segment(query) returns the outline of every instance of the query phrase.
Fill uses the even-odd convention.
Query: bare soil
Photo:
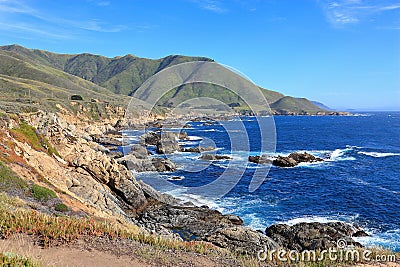
[[[130,240],[110,240],[103,238],[96,238],[90,237],[67,244],[57,246],[53,246],[49,248],[44,248],[36,244],[34,238],[26,235],[16,235],[9,239],[0,239],[0,251],[11,252],[23,256],[28,257],[33,260],[39,262],[44,266],[109,266],[117,266],[121,267],[128,266],[138,267],[147,266],[203,266],[207,267],[216,266],[238,266],[238,263],[231,259],[227,259],[222,256],[217,255],[203,255],[195,253],[176,250],[155,248],[155,247]]]

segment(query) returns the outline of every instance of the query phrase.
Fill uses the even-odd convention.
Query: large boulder
[[[215,149],[214,147],[210,146],[205,147],[197,146],[196,147],[186,148],[182,149],[182,152],[186,152],[199,153],[207,151],[211,151]]]
[[[100,135],[93,135],[92,137],[93,141],[103,145],[120,146],[125,146],[129,144],[126,141],[118,139],[114,137]]]
[[[199,157],[199,159],[206,160],[214,161],[215,160],[227,160],[231,159],[231,157],[223,155],[211,154],[205,154],[207,153],[203,154]]]
[[[362,245],[354,241],[351,237],[356,236],[368,236],[360,227],[347,224],[340,222],[336,222],[322,223],[314,222],[312,223],[301,223],[291,226],[284,224],[277,224],[266,228],[265,233],[266,235],[274,240],[282,247],[292,250],[296,250],[300,251],[307,250],[328,249],[330,247],[337,247],[338,240],[342,239],[346,240],[347,244],[350,245],[360,246]]]
[[[189,140],[189,137],[186,131],[181,131],[178,135],[179,140]]]
[[[176,166],[174,162],[167,158],[151,158],[139,159],[137,158],[133,155],[128,155],[126,156],[118,159],[118,162],[125,166],[130,170],[133,170],[137,172],[153,171],[164,172],[171,172],[176,171]]]
[[[223,215],[218,211],[210,209],[206,207],[190,207],[174,206],[162,204],[158,204],[147,208],[139,215],[138,220],[139,225],[145,226],[147,228],[156,228],[161,224],[163,227],[179,234],[182,239],[189,241],[194,240],[210,242],[219,247],[228,248],[243,254],[255,254],[259,250],[265,247],[272,249],[277,249],[279,245],[262,233],[240,225],[244,222],[238,217],[233,215]]]
[[[293,152],[295,153],[291,153],[288,157],[294,160],[298,163],[307,162],[311,162],[322,161],[322,159],[316,157],[306,152],[300,153],[302,152]]]
[[[205,240],[214,244],[214,245],[232,250],[242,254],[251,254],[255,255],[261,249],[266,249],[271,250],[279,248],[279,245],[275,241],[259,232],[246,227],[240,226],[233,226],[231,227],[226,227],[218,229],[212,232],[206,236]]]
[[[111,158],[102,152],[89,149],[84,153],[77,156],[77,154],[71,154],[64,157],[64,158],[69,164],[71,166],[82,169],[93,177],[93,179],[102,184],[106,185],[128,204],[135,208],[141,207],[146,203],[146,199],[140,186],[131,172]]]
[[[296,166],[300,163],[305,163],[303,162],[310,163],[321,161],[323,161],[323,159],[314,156],[306,152],[296,152],[292,153],[288,156],[279,156],[272,161],[272,164],[276,166],[283,167],[292,167]]]
[[[298,165],[297,161],[293,159],[288,157],[279,156],[273,160],[272,163],[273,165],[281,167],[293,167],[297,165]]]
[[[153,145],[155,146],[159,142],[161,138],[161,134],[158,132],[147,132],[140,137],[140,142],[145,145]]]
[[[177,167],[176,164],[169,159],[167,158],[152,158],[151,161],[156,171],[161,172],[172,172],[176,171]]]
[[[179,151],[181,151],[181,148],[178,143],[176,134],[175,134],[171,132],[165,132],[167,133],[162,133],[160,139],[156,144],[157,148],[156,150],[158,154],[170,154]]]
[[[271,159],[267,157],[268,156],[264,154],[261,156],[249,156],[248,158],[249,162],[255,163],[258,164],[268,164],[272,163],[272,160]]]
[[[121,158],[125,155],[121,152],[119,151],[111,151],[107,153],[108,156],[115,159]]]
[[[156,148],[156,152],[159,154],[170,154],[177,151],[181,151],[181,148],[178,143],[178,134],[171,132],[162,132],[164,133],[156,132],[148,132],[146,133],[140,137],[141,143],[147,146],[148,145],[154,145],[158,148]]]
[[[146,159],[148,157],[149,153],[145,146],[137,144],[134,144],[132,147],[130,152],[129,153],[129,154],[134,156],[138,159]]]

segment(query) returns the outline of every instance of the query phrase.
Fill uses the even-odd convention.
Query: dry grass
[[[42,266],[38,263],[30,259],[13,253],[7,252],[0,252],[0,266],[18,266],[35,267],[39,267]]]
[[[37,236],[44,246],[48,246],[59,243],[68,243],[74,240],[87,236],[103,237],[111,239],[125,238],[134,240],[143,243],[150,244],[162,249],[169,249],[171,248],[204,254],[215,249],[213,245],[203,242],[183,242],[179,240],[169,239],[144,232],[135,225],[101,219],[89,218],[59,217],[53,216],[36,211],[23,208],[23,201],[15,197],[10,197],[5,194],[0,194],[0,237],[4,238],[8,238],[15,234],[25,234]]]

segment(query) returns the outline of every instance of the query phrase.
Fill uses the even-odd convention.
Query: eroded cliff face
[[[2,124],[2,144],[5,140],[12,145],[9,150],[14,154],[14,160],[6,160],[16,173],[23,177],[36,181],[48,181],[64,199],[68,198],[75,207],[91,215],[108,218],[112,217],[134,223],[151,232],[165,236],[182,239],[208,241],[221,247],[225,247],[245,253],[255,252],[261,247],[266,246],[272,248],[277,247],[276,243],[261,233],[243,226],[242,220],[235,215],[225,215],[205,207],[196,207],[190,203],[185,203],[168,195],[161,194],[148,185],[136,180],[132,172],[112,158],[106,154],[107,149],[93,141],[93,136],[98,136],[110,131],[115,131],[111,121],[94,124],[75,118],[69,114],[67,120],[61,115],[40,111],[36,113],[15,115]],[[29,141],[14,135],[12,131],[23,124],[34,126],[36,136],[40,136],[41,147],[35,147]]]

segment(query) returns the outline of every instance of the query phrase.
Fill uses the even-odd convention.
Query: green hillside
[[[126,101],[126,96],[131,95],[149,78],[155,74],[171,66],[186,62],[199,61],[213,61],[212,59],[201,57],[193,57],[174,55],[159,59],[140,58],[130,54],[122,57],[109,58],[102,56],[85,53],[81,54],[58,54],[46,51],[25,48],[18,45],[0,46],[0,85],[2,89],[2,97],[11,93],[20,97],[26,96],[26,89],[30,88],[38,98],[50,96],[57,99],[66,99],[73,94],[80,94],[86,99],[97,98],[107,101]],[[197,83],[183,85],[173,89],[158,102],[159,105],[170,107],[176,106],[188,99],[195,97],[208,97],[215,98],[227,104],[236,106],[242,110],[246,108],[245,103],[233,93],[222,87],[210,84]],[[273,110],[281,112],[315,112],[323,110],[306,99],[300,98],[286,97],[281,93],[260,88],[265,97]],[[145,92],[150,95],[155,92]]]
[[[303,113],[307,112],[308,113],[315,113],[322,110],[318,107],[312,103],[312,102],[305,98],[296,98],[288,96],[285,96],[270,105],[271,109],[275,110],[281,113],[291,113],[289,112]]]

